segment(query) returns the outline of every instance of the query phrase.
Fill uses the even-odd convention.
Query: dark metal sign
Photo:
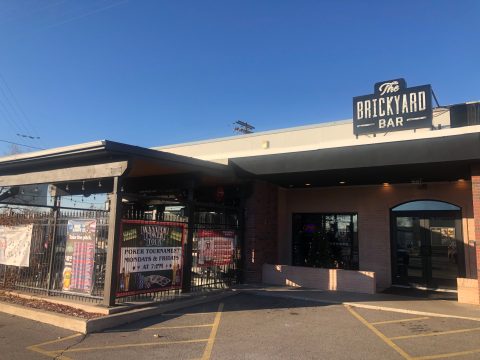
[[[411,129],[423,128],[432,126],[432,91],[430,85],[425,85],[407,88],[406,83],[404,79],[396,79],[387,81],[376,83],[374,89],[374,94],[355,97],[353,99],[353,120],[354,134],[356,135],[395,131]]]

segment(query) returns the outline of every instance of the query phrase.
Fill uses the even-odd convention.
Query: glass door
[[[401,285],[419,285],[434,288],[456,288],[456,277],[462,277],[464,272],[463,245],[461,233],[461,220],[459,212],[445,211],[392,212],[392,233],[393,237],[392,246],[393,283]]]
[[[456,285],[456,279],[459,275],[458,266],[459,262],[459,258],[457,242],[458,232],[456,228],[456,223],[454,218],[434,216],[428,218],[429,250],[428,259],[430,263],[428,267],[431,271],[428,275],[430,284],[435,287],[450,287]]]
[[[423,284],[427,282],[426,273],[425,251],[424,220],[418,216],[396,216],[395,221],[396,254],[396,266],[397,264],[395,283],[406,285],[413,283]]]

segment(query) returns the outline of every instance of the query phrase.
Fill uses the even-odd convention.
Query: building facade
[[[428,128],[356,136],[352,130],[352,120],[348,120],[154,148],[162,151],[230,165],[243,177],[255,183],[247,205],[246,253],[250,280],[261,280],[263,266],[263,281],[302,285],[316,285],[322,288],[364,291],[379,291],[393,285],[450,290],[459,289],[459,299],[463,302],[478,303],[477,259],[475,242],[479,235],[478,206],[478,167],[480,143],[479,103],[471,103],[433,109],[433,126]],[[330,269],[326,272],[312,273],[311,268]],[[370,280],[363,283],[359,272]]]

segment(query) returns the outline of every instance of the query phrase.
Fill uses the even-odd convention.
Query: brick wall
[[[476,250],[477,273],[478,289],[480,289],[480,247],[478,243],[480,236],[480,165],[472,166],[471,172],[472,174],[471,178],[472,188],[472,196],[474,219],[475,228]]]
[[[285,250],[280,254],[279,264],[291,264],[291,223],[292,213],[301,212],[324,212],[329,213],[353,212],[358,214],[358,226],[360,265],[360,270],[369,271],[375,271],[378,290],[391,285],[390,217],[390,209],[395,206],[408,201],[427,199],[449,202],[462,208],[462,228],[465,247],[465,254],[467,278],[477,273],[477,267],[474,250],[469,248],[469,242],[475,235],[473,229],[472,190],[470,181],[442,183],[431,183],[420,186],[413,184],[362,186],[342,186],[326,188],[296,189],[288,190],[287,198],[284,212],[280,217],[279,248]],[[480,177],[479,175],[477,189],[477,198],[480,202]],[[476,228],[480,231],[480,221]],[[477,209],[480,215],[480,205]]]
[[[278,198],[278,187],[265,182],[255,181],[253,185],[253,192],[246,202],[245,221],[245,253],[246,257],[245,262],[245,282],[261,282],[262,266],[265,262],[273,264],[278,261],[277,256],[278,247],[277,238],[277,220]]]

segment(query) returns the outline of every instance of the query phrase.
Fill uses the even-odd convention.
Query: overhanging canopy
[[[350,146],[288,153],[230,159],[230,163],[239,170],[286,187],[291,186],[302,186],[306,183],[316,186],[337,185],[341,182],[352,184],[371,184],[387,182],[408,182],[419,179],[423,181],[446,181],[469,177],[471,164],[480,160],[480,133],[475,133],[460,135],[363,145]]]

